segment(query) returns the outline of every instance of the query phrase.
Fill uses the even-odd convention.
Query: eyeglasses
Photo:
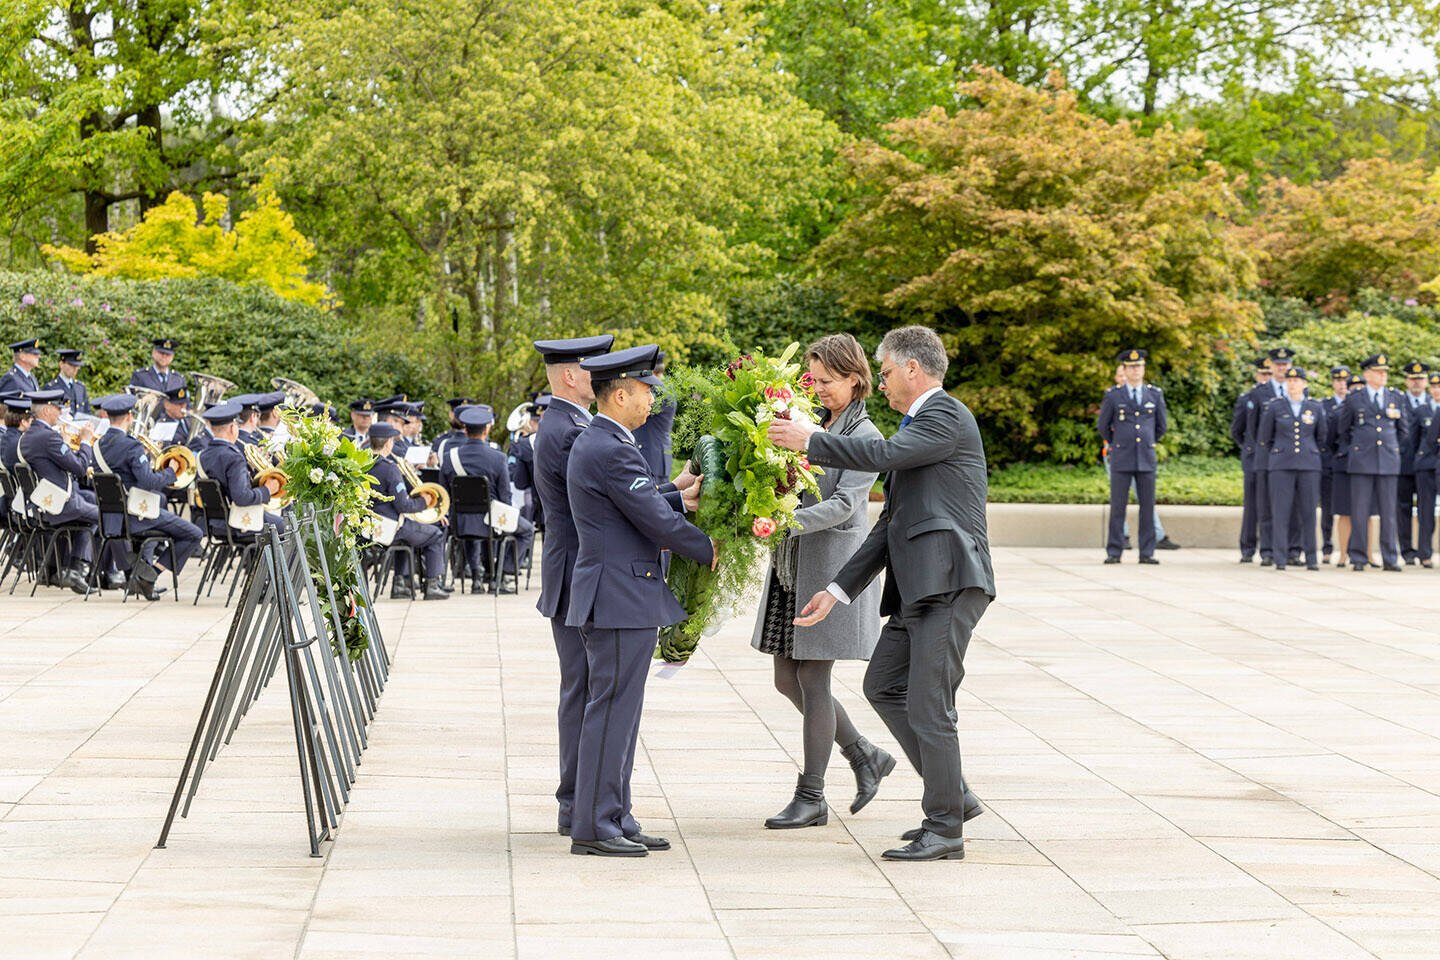
[[[877,384],[879,387],[884,388],[886,384],[888,375],[899,368],[896,366],[891,366],[888,372],[883,366],[878,374]]]

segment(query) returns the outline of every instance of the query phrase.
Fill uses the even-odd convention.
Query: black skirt
[[[772,570],[766,594],[762,628],[758,648],[761,652],[775,656],[793,657],[794,639],[795,596],[793,592],[785,589]]]

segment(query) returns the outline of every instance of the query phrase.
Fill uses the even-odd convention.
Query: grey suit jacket
[[[883,569],[888,573],[880,611],[886,617],[920,601],[974,587],[996,596],[986,525],[987,473],[983,445],[974,416],[964,404],[942,391],[928,398],[909,425],[887,440],[816,433],[810,438],[809,459],[819,465],[887,473],[885,506],[865,541],[834,578],[846,595],[856,597]]]

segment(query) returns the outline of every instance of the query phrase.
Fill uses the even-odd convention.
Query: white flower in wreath
[[[326,474],[325,478],[331,485],[338,486],[340,483],[340,478],[332,471]]]
[[[338,442],[330,441],[325,444],[322,448],[323,455],[327,457],[333,457],[338,451]]]
[[[319,483],[324,479],[325,473],[318,467],[313,467],[308,474],[309,480],[313,483]]]
[[[789,405],[787,401],[783,399],[777,398],[771,402],[771,408],[777,413],[784,412],[789,409]]]

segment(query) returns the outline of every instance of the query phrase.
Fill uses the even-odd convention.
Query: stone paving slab
[[[1007,547],[995,552],[1000,597],[980,623],[958,708],[968,778],[990,811],[971,823],[966,861],[901,866],[878,858],[918,818],[919,778],[902,765],[859,816],[845,812],[847,769],[837,752],[831,771],[832,820],[826,828],[769,834],[759,824],[788,799],[799,754],[798,715],[771,687],[770,661],[748,648],[749,622],[731,622],[684,669],[652,674],[634,784],[637,816],[676,849],[635,862],[572,857],[554,830],[556,668],[547,624],[533,611],[534,590],[518,597],[458,596],[445,603],[381,603],[380,612],[396,663],[337,839],[318,860],[308,857],[286,697],[269,690],[207,773],[190,819],[179,822],[165,851],[153,847],[229,618],[220,601],[145,604],[43,591],[0,601],[0,958],[595,958],[966,958],[972,960],[1435,957],[1440,927],[1440,653],[1440,573],[1275,572],[1234,563],[1233,552],[1189,550],[1164,555],[1161,567],[1101,566],[1098,551]],[[871,740],[895,748],[861,696],[862,663],[839,665],[836,691]]]

